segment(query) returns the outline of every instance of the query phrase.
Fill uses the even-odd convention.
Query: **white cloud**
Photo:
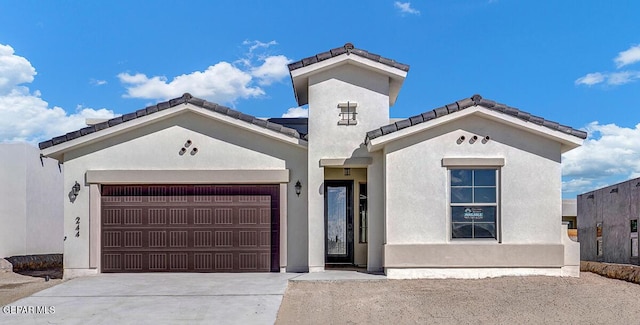
[[[638,79],[640,79],[640,71],[620,71],[622,72],[617,72],[609,74],[607,78],[607,83],[610,85],[620,85],[624,84],[629,83]]]
[[[282,114],[282,117],[285,118],[307,117],[308,117],[308,109],[301,107],[292,107],[294,108],[289,108],[286,113]]]
[[[614,60],[618,69],[624,66],[638,62],[640,62],[640,45],[635,45],[624,51],[620,52]]]
[[[292,61],[283,55],[267,55],[255,52],[259,49],[265,49],[278,43],[274,41],[266,43],[255,41],[246,41],[242,44],[250,47],[244,57],[233,63],[223,61],[209,67],[203,71],[196,71],[175,77],[170,80],[164,76],[154,76],[150,77],[142,73],[131,74],[126,72],[118,74],[118,78],[125,86],[127,91],[124,97],[164,100],[181,96],[185,92],[217,103],[232,104],[238,99],[245,98],[259,97],[265,95],[265,90],[260,86],[268,86],[276,82],[280,82],[290,74],[286,65]]]
[[[575,80],[575,85],[582,85],[591,86],[603,83],[610,86],[617,86],[633,82],[640,79],[640,70],[625,70],[627,71],[605,72],[597,72],[586,74],[586,75]],[[640,62],[640,45],[635,45],[624,51],[620,52],[614,60],[618,69],[627,65]]]
[[[575,80],[575,85],[581,85],[592,86],[597,84],[604,83],[610,86],[616,86],[626,84],[640,79],[640,71],[620,71],[618,72],[600,72],[590,73],[582,77]]]
[[[244,42],[243,40],[243,45],[250,45],[249,48],[249,53],[251,53],[255,50],[261,48],[268,48],[273,45],[277,45],[278,43],[274,40],[273,40],[269,42],[263,42],[256,40],[252,41],[246,40]]]
[[[13,48],[7,45],[0,44],[0,142],[11,142],[22,141],[34,144],[41,141],[84,127],[85,118],[92,117],[109,118],[115,116],[112,111],[104,109],[97,110],[89,108],[78,107],[74,113],[69,114],[61,107],[49,107],[48,103],[42,99],[39,90],[31,91],[23,84],[32,82],[37,71],[26,58],[15,55]]]
[[[583,178],[574,178],[562,182],[562,189],[564,193],[571,193],[570,197],[574,197],[578,194],[584,193],[596,188],[603,187],[605,186],[599,186],[595,185],[593,179]]]
[[[150,78],[140,73],[133,75],[126,73],[118,73],[118,78],[128,88],[125,97],[164,100],[181,96],[184,92],[188,92],[195,96],[222,103],[230,103],[239,98],[257,97],[266,94],[260,87],[251,85],[252,77],[250,73],[241,70],[226,62],[221,62],[207,68],[205,71],[197,71],[175,77],[170,82],[165,76],[155,76]]]
[[[582,77],[577,79],[574,84],[582,84],[590,86],[596,84],[603,82],[607,78],[602,73],[598,72],[594,73],[590,73]]]
[[[106,80],[92,79],[90,80],[90,84],[92,84],[97,86],[101,86],[107,84],[107,82]]]
[[[23,57],[14,54],[14,50],[11,46],[0,44],[0,95],[8,94],[17,86],[24,83],[29,83],[33,81],[34,77],[37,73],[35,69],[27,59]]]
[[[394,3],[394,7],[399,10],[403,14],[410,14],[419,15],[420,11],[416,9],[411,7],[411,3],[409,2],[401,2],[397,1],[395,2]]]
[[[265,86],[281,80],[285,78],[289,75],[289,71],[287,65],[293,61],[282,55],[278,55],[276,56],[272,56],[265,58],[263,64],[257,67],[252,68],[251,72],[252,76],[258,78],[258,83]]]
[[[620,127],[614,124],[601,125],[597,122],[592,122],[586,128],[589,135],[582,146],[564,154],[562,163],[565,182],[563,182],[563,192],[569,192],[582,193],[608,185],[640,175],[640,127],[640,123],[633,128]]]

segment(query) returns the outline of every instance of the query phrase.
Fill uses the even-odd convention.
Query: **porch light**
[[[297,196],[300,196],[302,187],[300,181],[298,180],[295,185],[295,191]]]
[[[81,189],[81,187],[80,185],[76,180],[74,185],[73,185],[71,190],[69,194],[69,198],[71,202],[74,202],[78,195]]]

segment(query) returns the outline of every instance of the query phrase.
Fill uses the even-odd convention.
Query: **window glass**
[[[496,188],[494,187],[488,187],[484,188],[474,188],[474,202],[477,203],[495,203],[496,201]]]
[[[497,214],[498,208],[497,204],[498,200],[497,193],[497,169],[451,169],[450,175],[451,234],[452,238],[490,238],[497,239]]]
[[[367,183],[361,183],[359,186],[359,243],[367,243],[367,187]]]
[[[456,239],[465,238],[496,238],[495,224],[488,223],[484,224],[480,223],[473,224],[465,223],[458,224],[452,224],[452,238]]]
[[[474,186],[495,186],[496,184],[496,171],[494,170],[475,170],[474,173]]]
[[[472,188],[470,187],[452,187],[451,190],[451,202],[454,203],[472,203]]]
[[[483,224],[474,224],[474,238],[496,238],[496,236],[495,223],[487,223]]]
[[[496,223],[496,206],[453,206],[452,209],[452,222],[465,222],[469,223],[474,222],[487,222]]]
[[[632,233],[636,233],[638,232],[637,228],[638,230],[637,224],[638,226],[638,221],[637,219],[635,220],[631,220],[630,223],[630,230]]]
[[[462,169],[458,170],[452,170],[451,173],[451,186],[471,186],[472,184],[472,170],[467,170]]]

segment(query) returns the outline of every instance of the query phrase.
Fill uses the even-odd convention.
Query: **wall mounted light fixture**
[[[80,184],[76,181],[74,185],[72,187],[70,192],[69,193],[69,198],[72,203],[75,201],[81,189],[81,188]]]
[[[302,187],[300,181],[298,180],[295,185],[295,192],[298,197],[300,196]]]

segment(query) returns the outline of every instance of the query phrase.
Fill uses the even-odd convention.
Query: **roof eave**
[[[569,151],[582,145],[583,139],[573,135],[564,133],[539,125],[497,112],[491,110],[482,106],[475,105],[467,109],[456,112],[391,133],[380,136],[372,139],[368,139],[367,146],[369,152],[380,150],[390,143],[436,127],[454,120],[473,115],[478,115],[502,123],[508,122],[511,125],[519,129],[559,142],[561,145],[561,153]]]
[[[43,156],[54,158],[59,161],[63,161],[64,153],[68,152],[77,148],[101,141],[108,138],[122,134],[136,128],[142,127],[186,112],[191,112],[212,118],[218,121],[236,126],[249,131],[280,141],[293,145],[305,148],[307,147],[307,141],[264,128],[232,117],[216,113],[206,109],[190,103],[186,103],[182,105],[175,106],[165,110],[110,127],[55,145],[40,150]]]

